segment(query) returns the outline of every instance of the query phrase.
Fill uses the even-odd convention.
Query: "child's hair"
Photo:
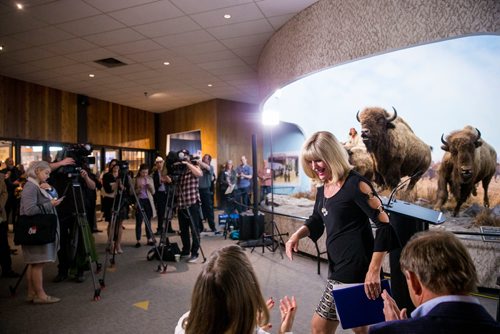
[[[241,247],[234,245],[230,245],[214,252],[198,277],[193,291],[190,314],[185,325],[187,334],[230,334],[253,334],[257,325],[261,326],[269,322],[269,313],[255,273],[249,260]]]

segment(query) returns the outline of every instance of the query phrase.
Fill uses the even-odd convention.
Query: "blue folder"
[[[332,293],[335,301],[338,316],[343,329],[347,329],[357,327],[373,324],[385,321],[385,318],[383,312],[383,300],[381,296],[374,300],[368,299],[364,290],[364,285],[363,283],[343,288],[334,289]],[[388,293],[391,294],[389,280],[381,280],[382,290],[386,289]]]

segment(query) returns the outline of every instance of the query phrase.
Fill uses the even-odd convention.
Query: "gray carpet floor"
[[[167,272],[163,274],[157,272],[158,261],[146,261],[146,255],[151,246],[144,246],[146,239],[143,237],[143,246],[135,249],[135,221],[129,219],[125,222],[124,241],[124,253],[116,256],[115,265],[106,271],[106,287],[102,290],[100,301],[93,301],[94,290],[90,273],[86,271],[86,280],[82,283],[71,281],[56,283],[51,282],[57,272],[56,264],[46,265],[44,272],[44,285],[48,294],[62,298],[60,303],[49,305],[35,305],[25,302],[26,292],[26,283],[22,281],[15,296],[11,296],[9,286],[15,285],[17,279],[0,279],[0,333],[155,333],[172,333],[179,318],[189,308],[191,291],[197,276],[203,266],[201,253],[197,264],[186,263],[182,260],[177,263],[168,262]],[[272,297],[278,301],[283,295],[296,296],[298,303],[298,309],[294,327],[294,333],[310,333],[309,326],[311,316],[323,291],[327,270],[327,264],[322,262],[321,275],[316,274],[316,261],[310,257],[298,255],[292,262],[282,256],[278,250],[274,252],[258,247],[252,253],[250,248],[245,249],[256,271],[265,297]],[[235,242],[220,235],[216,236],[203,233],[201,240],[202,248],[206,258],[216,249]],[[104,261],[104,251],[106,243],[106,233],[97,233],[95,237],[101,263]],[[277,305],[271,313],[272,331],[276,333],[279,327],[279,309]],[[22,253],[12,257],[14,270],[20,273],[23,268]],[[482,302],[493,315],[496,311],[496,300],[488,298],[481,298]],[[181,244],[179,236],[172,236],[169,241]],[[338,329],[336,333],[351,333],[351,331]],[[99,222],[99,228],[105,229],[104,222]],[[173,228],[177,229],[176,221]]]

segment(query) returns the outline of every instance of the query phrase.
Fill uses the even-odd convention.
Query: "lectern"
[[[383,198],[383,204],[386,211],[390,216],[390,222],[398,236],[401,242],[401,247],[390,252],[391,286],[393,297],[396,301],[400,309],[407,308],[408,314],[415,308],[409,295],[405,277],[401,270],[399,261],[402,249],[413,235],[418,232],[428,230],[430,224],[438,225],[444,222],[445,218],[442,212],[433,210],[403,201],[393,199],[393,200]]]

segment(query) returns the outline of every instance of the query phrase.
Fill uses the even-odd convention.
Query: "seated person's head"
[[[195,284],[192,297],[190,314],[187,320],[186,333],[248,334],[254,333],[257,325],[267,324],[269,320],[269,313],[255,273],[249,260],[241,247],[232,244],[216,251],[209,257],[208,261],[199,275]]]
[[[418,306],[420,303],[414,300],[415,291],[412,291],[412,287],[411,276],[416,276],[422,285],[435,295],[467,295],[476,290],[477,278],[476,270],[473,262],[466,248],[459,239],[449,232],[443,231],[427,231],[418,233],[407,243],[402,252],[400,260],[401,268],[407,279],[411,297],[414,304]]]

